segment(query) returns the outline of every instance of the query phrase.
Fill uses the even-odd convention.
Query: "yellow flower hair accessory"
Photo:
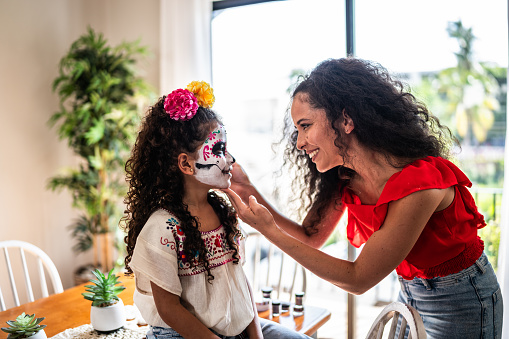
[[[211,108],[215,102],[215,98],[213,94],[213,90],[207,82],[203,81],[193,81],[187,85],[186,89],[193,93],[198,101],[198,105],[204,108]]]

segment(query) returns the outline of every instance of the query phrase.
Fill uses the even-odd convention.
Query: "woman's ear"
[[[355,128],[353,120],[352,120],[348,114],[347,114],[345,109],[344,108],[342,112],[343,118],[342,127],[344,128],[344,132],[347,134],[350,134],[354,129]]]
[[[180,153],[178,157],[178,164],[179,168],[182,172],[183,173],[189,175],[194,175],[193,160],[188,154],[184,153]]]

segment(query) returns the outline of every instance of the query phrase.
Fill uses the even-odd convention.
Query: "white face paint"
[[[198,181],[216,188],[228,188],[231,184],[230,182],[232,165],[235,161],[233,157],[226,151],[226,131],[224,126],[218,124],[209,134],[209,135],[198,151],[198,158],[195,164],[195,177]]]

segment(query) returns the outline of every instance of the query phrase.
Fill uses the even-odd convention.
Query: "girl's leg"
[[[310,337],[308,336],[289,329],[273,321],[262,318],[259,318],[260,323],[264,339],[279,339],[283,338],[288,339],[310,339]]]
[[[432,279],[422,279],[416,278],[410,281],[400,279],[402,291],[400,292],[399,301],[406,303],[417,309],[423,321],[429,339],[444,338],[501,338],[503,303],[500,288],[493,269],[484,253],[474,265],[456,274]]]
[[[171,328],[155,327],[151,327],[146,336],[146,339],[184,339],[179,333]]]

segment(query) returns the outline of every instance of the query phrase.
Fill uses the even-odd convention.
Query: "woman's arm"
[[[446,190],[431,189],[413,193],[404,198],[390,203],[385,221],[381,228],[370,237],[356,260],[351,262],[330,256],[288,235],[280,229],[267,208],[257,202],[254,196],[249,197],[248,206],[231,190],[226,191],[234,205],[241,219],[259,231],[273,243],[313,273],[347,291],[354,294],[362,294],[378,283],[401,263],[413,247],[429,219],[444,198]]]
[[[157,310],[163,321],[185,338],[194,339],[220,339],[212,332],[191,313],[180,304],[180,297],[163,289],[151,281],[151,286],[153,295]]]
[[[266,207],[273,217],[278,227],[293,237],[315,248],[320,248],[327,240],[334,230],[344,211],[343,206],[336,205],[335,201],[331,201],[330,206],[323,213],[324,216],[319,224],[315,226],[317,232],[310,235],[306,234],[304,227],[283,215],[278,211],[267,201],[250,181],[247,175],[241,166],[236,163],[233,166],[231,188],[243,201],[248,201],[250,195],[255,196],[259,203]],[[304,220],[303,224],[309,221],[316,211],[312,208]]]

